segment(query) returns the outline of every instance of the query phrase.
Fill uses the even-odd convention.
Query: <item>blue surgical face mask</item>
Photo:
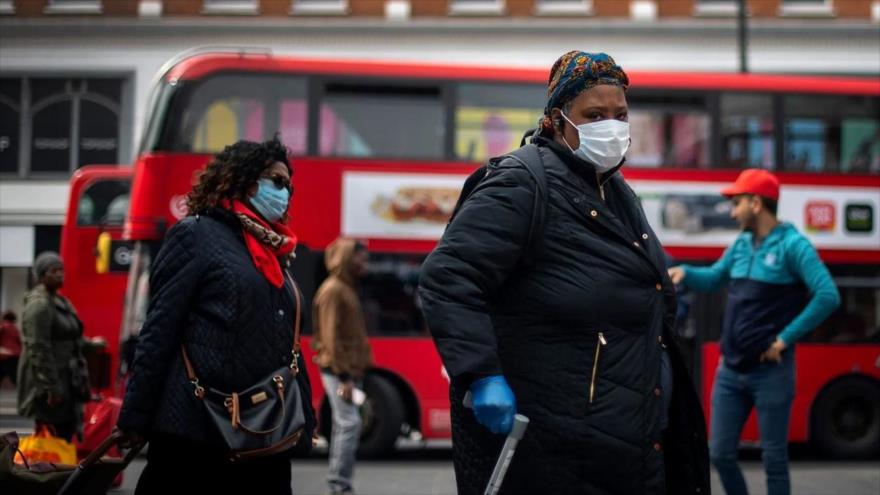
[[[271,179],[265,178],[261,178],[257,181],[258,187],[256,192],[250,199],[251,204],[257,211],[262,216],[267,220],[272,223],[279,221],[287,209],[290,195],[289,190],[283,187],[277,187]]]

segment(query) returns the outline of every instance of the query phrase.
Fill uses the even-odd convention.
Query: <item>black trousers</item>
[[[291,466],[289,453],[233,463],[225,458],[224,449],[165,434],[153,434],[149,441],[146,465],[137,483],[135,495],[168,495],[178,493],[248,493],[274,495],[291,495]]]

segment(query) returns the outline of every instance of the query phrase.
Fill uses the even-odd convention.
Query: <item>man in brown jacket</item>
[[[331,406],[333,423],[329,455],[329,471],[327,480],[330,495],[353,495],[352,481],[355,458],[361,430],[361,420],[358,408],[358,397],[365,373],[372,363],[372,356],[367,336],[363,313],[354,283],[366,273],[369,256],[365,245],[353,239],[338,238],[325,251],[325,264],[330,274],[317,291],[314,301],[313,315],[314,321],[314,346],[324,388]]]

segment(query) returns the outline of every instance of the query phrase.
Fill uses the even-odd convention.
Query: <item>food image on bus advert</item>
[[[400,187],[390,196],[378,194],[371,206],[374,213],[386,220],[394,222],[407,222],[420,221],[437,224],[444,224],[448,222],[457,201],[460,190],[455,188],[439,187]]]

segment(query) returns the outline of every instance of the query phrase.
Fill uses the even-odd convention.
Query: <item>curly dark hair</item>
[[[288,150],[276,136],[272,139],[262,143],[241,140],[224,148],[220,153],[216,154],[199,175],[198,182],[189,194],[187,200],[188,214],[193,215],[215,208],[222,207],[225,200],[245,199],[249,188],[258,180],[261,173],[274,162],[284,162],[292,176],[293,170],[288,158]]]

